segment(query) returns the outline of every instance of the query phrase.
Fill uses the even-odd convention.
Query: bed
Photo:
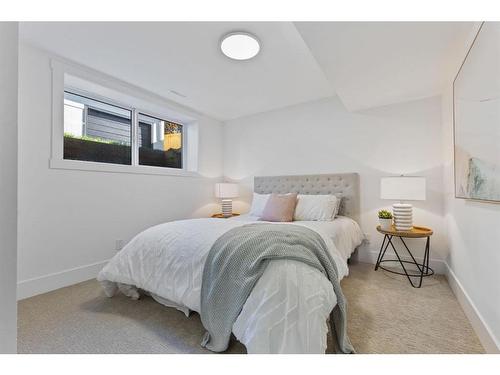
[[[105,266],[97,277],[108,297],[121,292],[134,299],[139,298],[141,292],[149,293],[157,302],[177,309],[188,315],[193,311],[200,313],[200,296],[204,264],[211,247],[218,238],[231,229],[257,222],[262,223],[257,216],[244,215],[229,219],[195,219],[175,221],[154,226],[137,235]],[[248,353],[324,353],[327,347],[328,317],[337,302],[337,298],[328,279],[318,270],[300,262],[282,259],[271,261],[251,292],[232,328],[233,335],[245,345]],[[348,259],[364,238],[357,221],[359,212],[359,177],[356,173],[319,175],[254,177],[254,192],[262,194],[296,192],[302,194],[332,194],[341,197],[340,214],[332,221],[295,221],[288,224],[304,226],[318,233],[324,241],[337,267],[339,280],[348,274]]]

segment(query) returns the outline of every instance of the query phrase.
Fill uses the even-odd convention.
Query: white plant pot
[[[386,230],[387,231],[391,230],[392,226],[392,219],[387,219],[379,218],[380,226],[382,230]]]

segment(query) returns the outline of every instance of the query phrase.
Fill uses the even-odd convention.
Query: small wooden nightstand
[[[423,277],[431,276],[435,272],[429,267],[430,247],[430,236],[434,233],[430,228],[414,226],[411,231],[398,231],[392,226],[391,230],[384,230],[379,226],[377,226],[377,231],[384,234],[384,239],[380,249],[377,261],[375,267],[375,271],[379,268],[392,273],[406,276],[414,288],[421,288]],[[426,241],[424,257],[422,264],[418,263],[406,244],[403,238],[426,238]],[[392,237],[398,237],[401,241],[411,257],[412,261],[402,260],[393,243],[392,242]],[[391,270],[379,265],[384,262],[399,262],[403,269],[404,273]],[[391,246],[397,258],[398,259],[383,259],[390,244]],[[405,264],[415,265],[418,270],[416,273],[409,273],[405,266]],[[419,280],[418,284],[414,284],[412,277],[417,277]]]
[[[227,218],[237,216],[241,215],[238,213],[234,213],[230,216],[228,217],[224,217],[222,213],[217,213],[219,214],[214,214],[210,217],[213,218]]]

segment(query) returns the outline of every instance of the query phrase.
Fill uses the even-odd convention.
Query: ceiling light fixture
[[[222,53],[226,56],[232,59],[237,60],[248,60],[254,57],[259,53],[260,49],[260,44],[257,38],[253,35],[249,33],[245,32],[233,32],[224,36],[221,41],[220,46]]]

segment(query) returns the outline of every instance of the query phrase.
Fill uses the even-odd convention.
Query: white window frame
[[[49,164],[51,169],[61,169],[118,173],[125,173],[198,177],[197,169],[198,141],[198,123],[192,112],[188,110],[175,111],[171,108],[179,106],[146,91],[95,71],[63,62],[56,59],[51,59],[52,77],[52,122],[51,157]],[[131,111],[132,115],[131,143],[132,165],[117,164],[64,159],[64,95],[65,91],[114,105]],[[138,123],[137,118],[139,113],[182,125],[182,168],[176,168],[140,165],[138,151]],[[94,90],[78,87],[66,81],[69,76],[78,81],[85,82],[90,87],[100,87]],[[123,98],[114,98],[118,94]]]

